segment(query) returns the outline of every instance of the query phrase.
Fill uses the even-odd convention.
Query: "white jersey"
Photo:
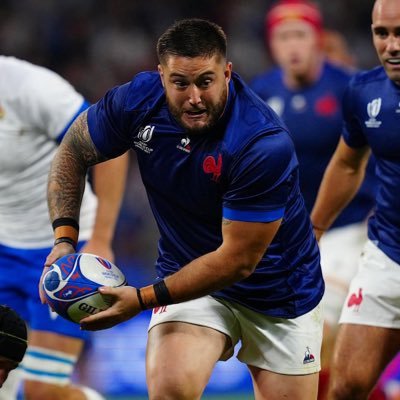
[[[0,56],[0,244],[12,247],[28,249],[52,246],[54,239],[47,206],[47,182],[50,165],[57,148],[57,138],[65,129],[81,108],[84,102],[83,97],[67,82],[52,71],[12,57]],[[80,239],[88,239],[91,233],[98,201],[87,183],[81,210],[80,225]]]

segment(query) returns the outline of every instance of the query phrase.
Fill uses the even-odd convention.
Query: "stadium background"
[[[197,17],[208,18],[221,25],[228,35],[228,55],[235,68],[245,79],[250,79],[272,65],[265,48],[264,33],[264,12],[273,2],[266,0],[171,0],[167,1],[155,0],[0,0],[0,53],[19,57],[55,70],[67,79],[91,102],[97,101],[107,89],[130,80],[135,73],[144,70],[154,69],[156,65],[155,44],[158,37],[174,20],[186,17]],[[144,361],[148,313],[144,313],[138,317],[112,329],[93,334],[85,353],[76,376],[107,395],[111,399],[136,396],[146,397]],[[133,155],[130,168],[127,188],[120,216],[114,245],[118,266],[123,269],[132,285],[139,286],[149,283],[153,278],[153,264],[156,254],[157,232],[146,199]],[[370,39],[370,11],[374,0],[319,0],[325,19],[325,27],[337,30],[345,35],[359,68],[366,69],[378,63]],[[251,398],[251,381],[245,368],[234,359],[224,363],[219,363],[207,388],[206,394],[215,398],[243,399]]]

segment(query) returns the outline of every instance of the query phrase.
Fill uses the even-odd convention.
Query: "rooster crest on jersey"
[[[124,275],[121,270],[109,261],[98,256],[86,253],[73,253],[65,256],[56,261],[45,275],[43,281],[43,287],[46,299],[51,308],[61,316],[69,320],[77,323],[84,317],[95,314],[100,311],[107,309],[111,304],[109,299],[99,293],[98,288],[102,286],[120,287],[126,284],[126,280]]]

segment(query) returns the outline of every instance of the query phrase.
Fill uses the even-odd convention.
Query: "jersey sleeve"
[[[67,81],[57,74],[47,69],[40,67],[35,67],[30,73],[29,79],[25,79],[24,90],[24,100],[23,104],[26,109],[26,116],[29,120],[31,124],[47,134],[51,138],[59,140],[66,131],[69,126],[80,112],[87,108],[89,104],[84,100],[83,96],[74,89]]]
[[[251,222],[269,222],[277,220],[283,217],[288,199],[295,180],[297,168],[297,159],[295,155],[293,144],[287,133],[281,133],[263,136],[244,149],[234,163],[231,172],[229,188],[223,198],[223,216],[228,219]]]
[[[368,143],[363,133],[362,127],[360,126],[360,122],[357,116],[356,108],[357,102],[356,90],[354,86],[355,84],[355,78],[352,78],[345,92],[343,100],[343,118],[344,120],[342,134],[343,138],[347,145],[351,147],[356,148],[362,147]]]
[[[124,106],[129,87],[129,83],[114,88],[107,92],[105,96],[98,102],[90,107],[88,111],[88,126],[91,137],[95,145],[99,152],[108,158],[114,158],[123,153],[131,147],[131,142],[129,136],[130,131],[128,124],[127,114]]]

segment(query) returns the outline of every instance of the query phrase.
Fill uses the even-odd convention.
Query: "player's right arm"
[[[361,185],[364,178],[366,168],[370,154],[370,148],[366,146],[355,148],[348,146],[342,137],[336,150],[329,163],[320,186],[317,198],[314,205],[311,215],[312,222],[317,239],[321,237],[324,231],[330,227],[340,213],[353,198]]]
[[[72,124],[60,145],[51,164],[48,181],[48,206],[51,221],[65,221],[55,228],[55,235],[56,239],[55,244],[51,252],[46,259],[42,277],[47,271],[50,265],[59,258],[67,254],[75,252],[74,244],[77,242],[79,231],[79,217],[82,197],[84,192],[86,175],[88,168],[101,162],[106,161],[105,157],[99,153],[93,143],[88,130],[87,117],[87,113],[85,110]],[[40,282],[39,287],[40,297],[44,303]],[[61,240],[57,244],[57,238],[67,238],[65,241]]]

